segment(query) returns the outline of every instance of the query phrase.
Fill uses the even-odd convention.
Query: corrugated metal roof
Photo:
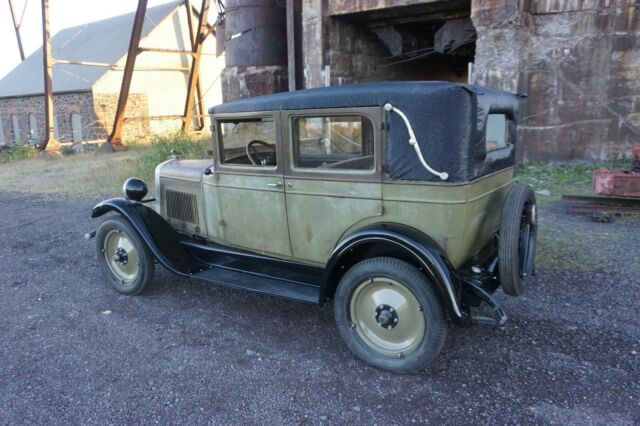
[[[114,64],[127,54],[135,13],[131,13],[62,30],[52,38],[52,57],[62,60],[98,62]],[[23,61],[0,81],[0,97],[9,97],[44,94],[42,48],[39,49]],[[94,83],[108,71],[107,67],[62,64],[55,64],[53,68],[53,92],[69,92],[90,90]],[[150,8],[146,12],[142,33],[143,38],[179,5],[182,1],[175,1]]]

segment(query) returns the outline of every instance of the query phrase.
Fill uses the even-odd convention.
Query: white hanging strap
[[[404,113],[400,110],[389,103],[384,104],[384,109],[389,112],[393,111],[400,116],[403,120],[407,128],[410,137],[409,142],[414,148],[419,159],[424,168],[429,172],[434,175],[438,176],[443,181],[449,179],[449,174],[445,172],[440,172],[436,171],[429,166],[425,160],[420,149],[419,145],[411,125],[408,119]]]

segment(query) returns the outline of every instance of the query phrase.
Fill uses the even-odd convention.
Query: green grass
[[[0,150],[0,164],[32,158],[38,155],[38,151],[33,148],[29,145],[25,144],[16,144],[16,145]]]
[[[550,192],[550,196],[544,196],[538,195],[539,200],[553,201],[558,200],[561,196],[566,194],[579,195],[586,195],[592,193],[592,175],[594,170],[600,167],[615,168],[629,168],[629,160],[620,161],[596,164],[570,164],[566,165],[533,163],[529,163],[518,168],[516,174],[516,178],[519,182],[531,185],[535,191],[541,191],[546,190]]]
[[[182,133],[170,135],[156,138],[148,145],[127,144],[131,150],[139,150],[138,163],[133,172],[136,176],[148,182],[153,182],[155,168],[158,164],[167,160],[174,153],[180,159],[194,159],[211,158],[212,143],[210,137],[196,137]]]

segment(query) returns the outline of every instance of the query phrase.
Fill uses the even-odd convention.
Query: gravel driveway
[[[0,192],[0,233],[4,242],[0,247],[0,424],[50,423],[63,424],[181,423],[256,424],[402,424],[415,423],[454,424],[518,423],[525,424],[640,424],[640,220],[620,219],[610,224],[591,223],[586,217],[566,215],[558,204],[542,207],[538,274],[525,297],[504,299],[510,320],[504,329],[481,327],[462,329],[450,327],[446,347],[432,368],[417,375],[397,376],[368,367],[353,358],[340,340],[329,304],[322,308],[181,280],[158,268],[154,288],[139,297],[120,296],[105,285],[95,261],[94,241],[85,241],[81,236],[98,224],[88,216],[94,200],[71,198],[54,200]]]

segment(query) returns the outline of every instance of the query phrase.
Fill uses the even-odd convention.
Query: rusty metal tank
[[[286,4],[285,0],[227,0],[225,10],[226,14],[225,31],[226,66],[230,67],[239,66],[287,66]]]

